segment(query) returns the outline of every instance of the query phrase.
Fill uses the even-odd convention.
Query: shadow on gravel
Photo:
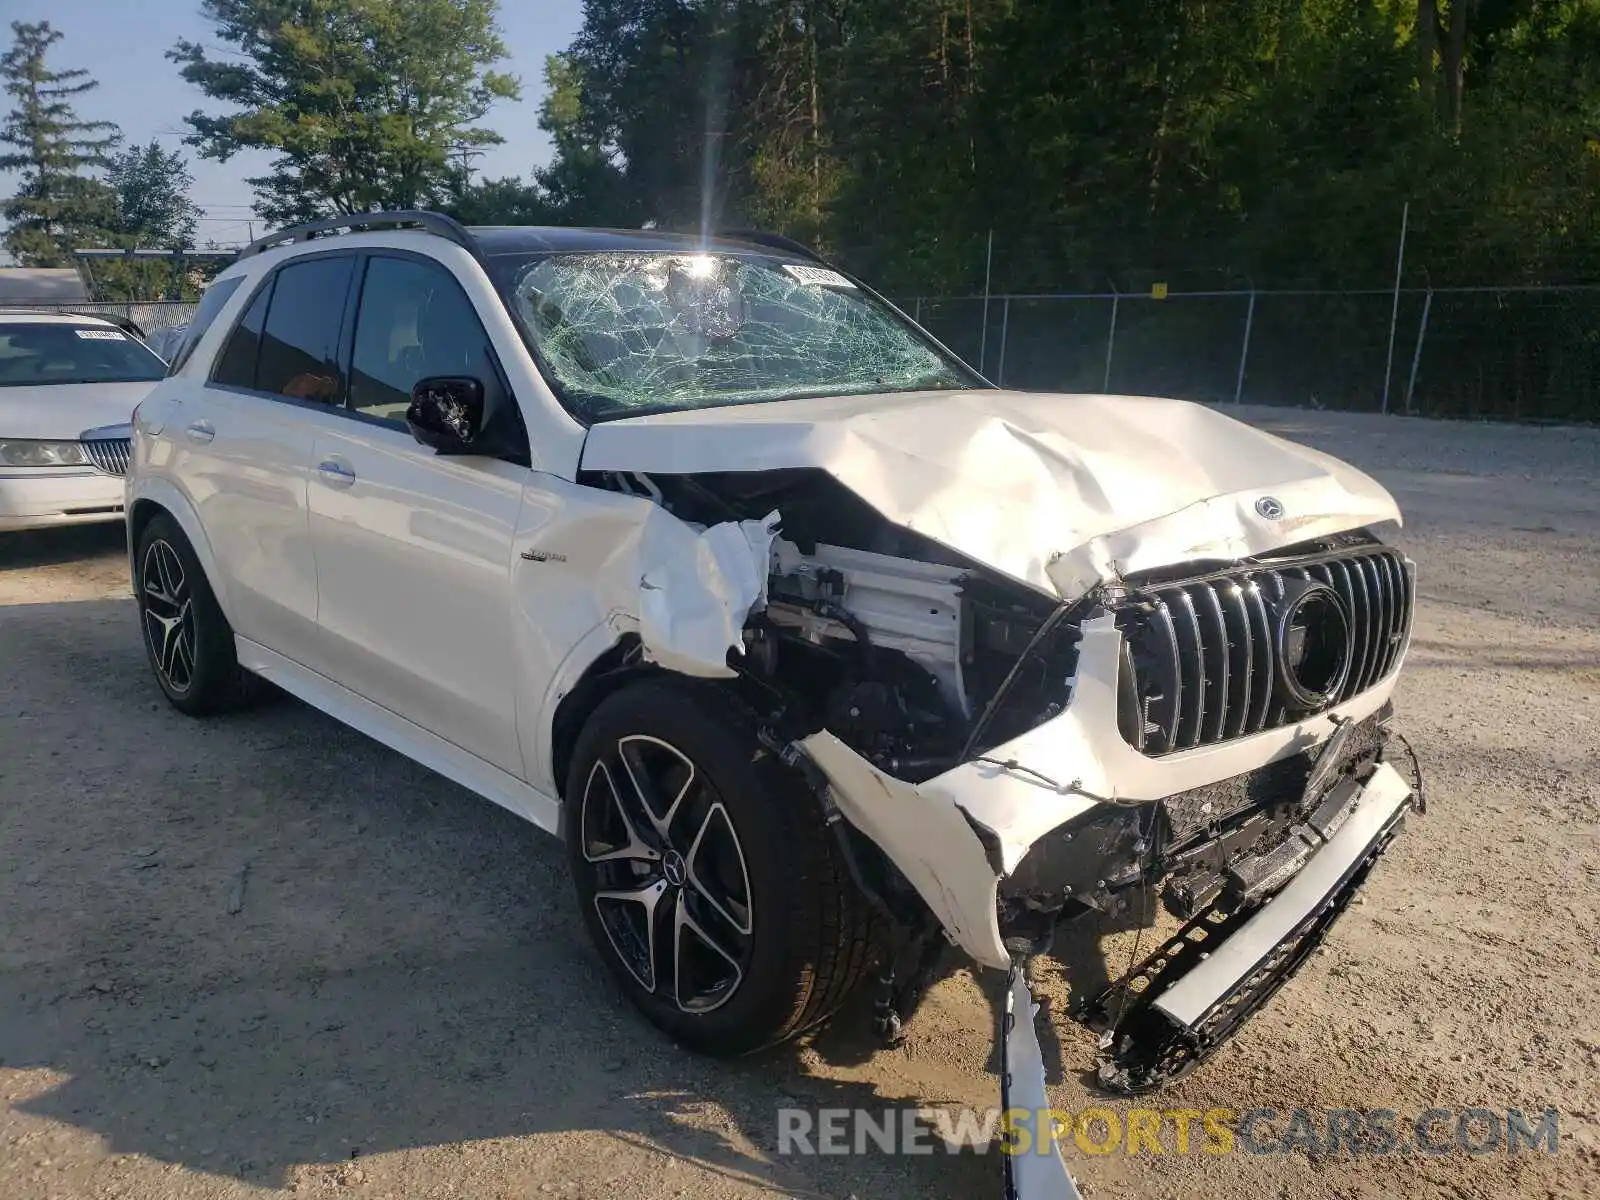
[[[0,571],[13,570],[52,565],[124,550],[126,543],[125,525],[119,520],[115,522],[22,532],[0,532]]]
[[[531,827],[300,704],[287,701],[229,719],[193,722],[159,701],[125,600],[0,608],[0,872],[0,1067],[60,1072],[63,1083],[14,1104],[23,1111],[99,1134],[109,1154],[136,1153],[201,1171],[281,1186],[300,1163],[328,1167],[387,1151],[556,1131],[595,1130],[795,1195],[985,1195],[998,1189],[997,1155],[775,1157],[779,1107],[883,1108],[874,1086],[808,1075],[797,1051],[725,1065],[682,1052],[633,1013],[583,938],[558,844]],[[534,1152],[542,1180],[563,1174]],[[731,1116],[728,1124],[701,1110],[713,1100]]]

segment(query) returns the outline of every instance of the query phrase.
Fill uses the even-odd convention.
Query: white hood
[[[672,474],[818,468],[827,472],[889,519],[1013,578],[1071,600],[1108,578],[1197,559],[1235,559],[1341,531],[1400,519],[1388,492],[1365,474],[1327,455],[1255,429],[1201,405],[1170,399],[974,390],[817,398],[666,413],[596,424],[589,432],[582,457],[583,469]]]
[[[76,440],[83,431],[103,426],[129,423],[134,408],[156,386],[155,382],[125,382],[119,383],[29,385],[0,387],[0,437],[48,440]]]

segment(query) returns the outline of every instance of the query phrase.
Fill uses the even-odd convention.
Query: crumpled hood
[[[77,440],[83,431],[104,426],[130,423],[134,408],[155,388],[156,382],[27,385],[0,387],[0,437],[52,440]]]
[[[1256,429],[1199,404],[1156,398],[970,390],[805,399],[658,414],[596,424],[588,434],[581,462],[583,469],[673,474],[817,467],[828,472],[887,518],[1015,579],[1072,600],[1103,579],[1197,559],[1237,559],[1323,535],[1400,519],[1394,500],[1374,479],[1332,457]]]

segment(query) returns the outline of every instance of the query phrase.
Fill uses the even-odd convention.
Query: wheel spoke
[[[144,591],[148,599],[156,601],[163,605],[175,607],[175,602],[171,596],[166,593],[159,578],[159,571],[153,578],[147,566],[145,573],[145,582]]]
[[[647,991],[656,991],[657,929],[657,909],[668,888],[664,881],[659,881],[636,889],[599,891],[594,894],[594,904],[617,957]]]
[[[634,821],[627,812],[610,770],[603,760],[597,760],[585,788],[579,834],[585,859],[592,864],[620,861],[658,862],[661,856],[658,851],[645,843],[640,837]],[[598,803],[621,822],[625,837],[620,847],[608,841],[600,841],[604,845],[613,845],[612,849],[593,854],[591,847],[595,840],[591,834],[601,830],[590,823],[591,816],[600,817],[599,813],[591,813],[590,803]]]
[[[742,981],[742,970],[739,960],[708,933],[689,911],[687,890],[679,890],[673,916],[673,972],[674,999],[681,1011],[692,1013],[708,1012],[718,1007],[733,995]],[[708,987],[685,994],[686,977],[692,986],[697,975],[704,973],[704,962],[696,966],[692,960],[696,946],[704,947],[720,959],[726,970],[715,976]]]
[[[686,857],[687,882],[739,934],[748,937],[752,931],[750,908],[750,886],[748,872],[739,842],[723,804],[719,800],[708,809]],[[700,863],[703,851],[709,859],[715,853],[719,861],[702,870]]]
[[[177,597],[173,595],[167,582],[167,574],[162,565],[162,548],[165,543],[155,542],[147,550],[142,573],[144,593],[148,599],[155,601],[169,611],[162,614],[170,616],[180,606]]]
[[[158,559],[164,590],[176,602],[183,599],[185,580],[181,564],[175,552],[165,541],[158,543]]]
[[[667,743],[645,735],[633,735],[618,740],[617,753],[646,817],[660,838],[670,841],[670,828],[684,801],[697,780],[697,772],[692,761]],[[664,799],[659,782],[666,766],[674,766],[684,774],[681,782],[671,789],[671,799]]]
[[[175,619],[166,625],[162,647],[161,666],[169,681],[178,686],[175,670],[181,647],[181,632],[179,622]]]
[[[180,623],[177,629],[173,658],[174,668],[181,668],[182,680],[178,679],[175,672],[172,678],[175,686],[186,687],[193,677],[194,669],[194,655],[191,641],[192,635],[190,627],[185,623]]]

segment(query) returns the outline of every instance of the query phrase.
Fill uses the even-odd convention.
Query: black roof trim
[[[722,239],[739,241],[780,250],[821,264],[828,265],[823,257],[815,250],[798,241],[779,234],[758,230],[744,229],[718,230],[714,236]]]
[[[339,215],[277,231],[257,240],[239,252],[240,259],[281,246],[304,242],[339,231],[363,232],[384,229],[419,228],[453,242],[476,254],[478,249],[476,240],[468,229],[446,214],[428,210],[400,210]]]
[[[304,243],[341,232],[414,228],[442,237],[461,246],[481,260],[486,255],[535,251],[557,252],[608,249],[651,250],[690,249],[696,236],[685,232],[658,230],[631,230],[565,226],[494,226],[469,229],[444,213],[428,210],[402,210],[338,215],[276,231],[256,240],[237,254],[240,259],[283,246]],[[830,265],[817,251],[791,238],[755,229],[720,230],[697,240],[701,247],[730,249],[739,244],[763,248],[824,265]]]

